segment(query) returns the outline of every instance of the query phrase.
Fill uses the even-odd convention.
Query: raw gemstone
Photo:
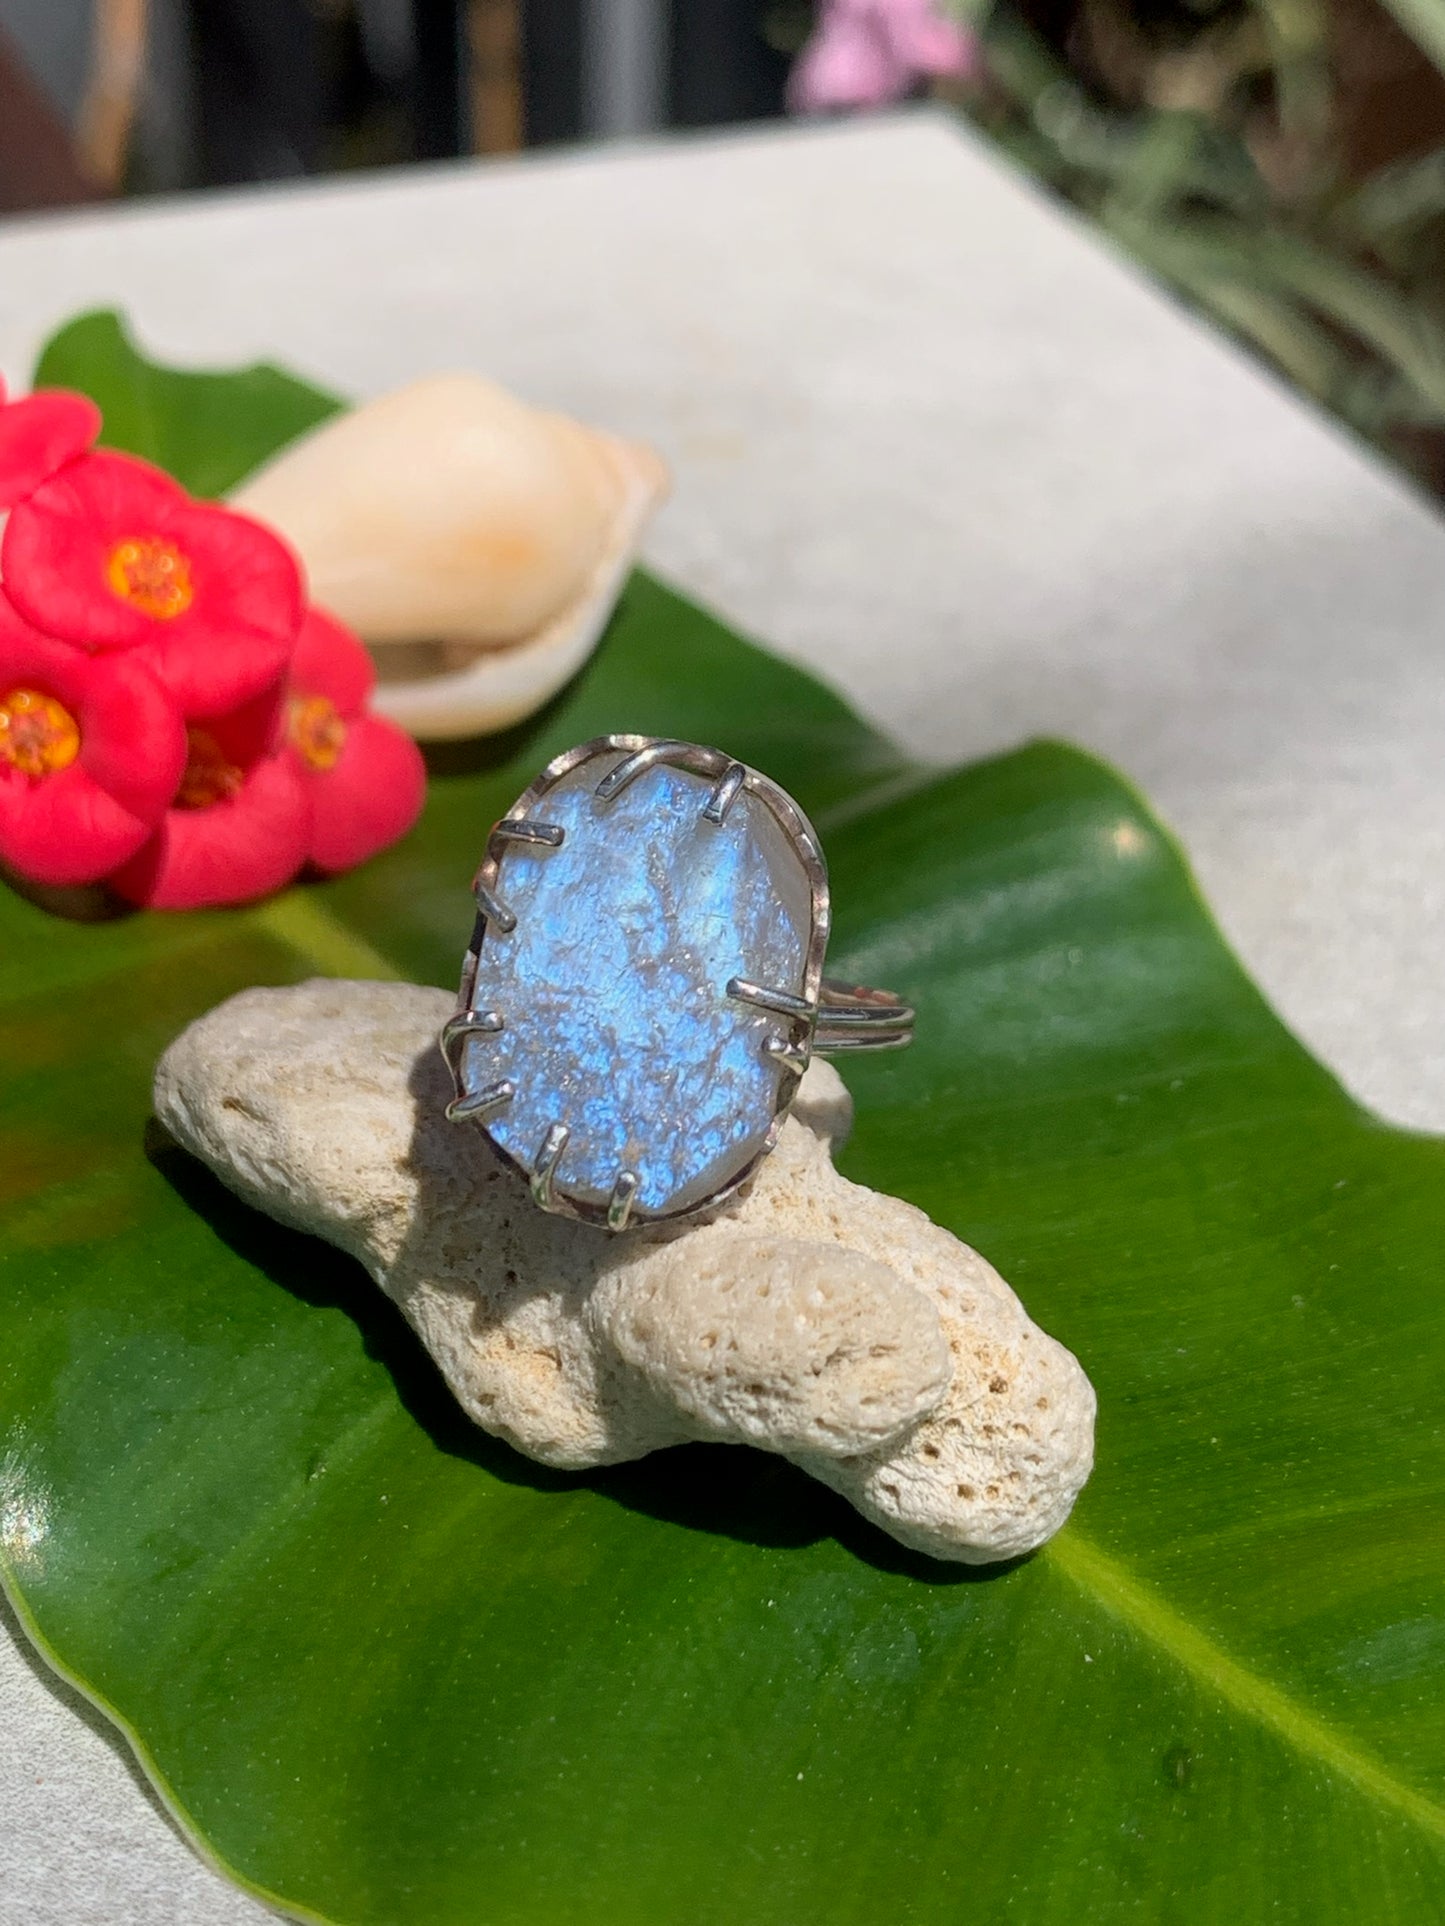
[[[532,812],[566,831],[560,848],[512,845],[502,857],[496,890],[518,919],[509,935],[490,923],[481,950],[472,1007],[499,1012],[505,1028],[468,1041],[462,1064],[469,1092],[509,1078],[517,1094],[484,1124],[495,1143],[530,1171],[551,1126],[563,1123],[571,1133],[554,1176],[554,1191],[579,1203],[605,1205],[620,1170],[637,1173],[639,1216],[687,1210],[729,1184],[763,1149],[788,1071],[763,1052],[766,1038],[789,1034],[788,1021],[727,997],[734,977],[801,994],[812,925],[809,875],[791,837],[762,800],[742,791],[719,826],[702,818],[713,782],[665,764],[645,772],[608,805],[596,802],[595,786],[622,757],[609,749],[559,780]]]

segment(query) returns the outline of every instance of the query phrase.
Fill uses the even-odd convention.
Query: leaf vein
[[[1051,1543],[1045,1556],[1077,1586],[1113,1616],[1140,1633],[1232,1706],[1296,1750],[1333,1769],[1360,1791],[1403,1816],[1434,1837],[1445,1839],[1445,1807],[1395,1776],[1382,1761],[1353,1743],[1291,1696],[1228,1655],[1207,1634],[1188,1622],[1153,1589],[1073,1529]]]

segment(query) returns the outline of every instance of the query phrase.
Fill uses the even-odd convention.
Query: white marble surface
[[[1445,530],[1433,512],[942,121],[914,118],[864,127],[768,134],[32,224],[0,233],[0,368],[18,378],[54,321],[84,304],[123,303],[158,352],[218,362],[268,353],[351,392],[372,392],[423,370],[478,366],[530,395],[659,442],[676,465],[679,487],[648,548],[651,561],[786,652],[832,676],[856,702],[923,752],[967,757],[1047,731],[1101,750],[1134,775],[1185,838],[1223,922],[1290,1023],[1371,1103],[1411,1123],[1445,1125]],[[0,1926],[238,1923],[264,1915],[194,1861],[144,1795],[124,1756],[9,1643],[0,1646]]]

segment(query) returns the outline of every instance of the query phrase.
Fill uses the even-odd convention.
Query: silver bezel
[[[503,931],[511,915],[499,888],[506,849],[520,840],[545,843],[545,821],[538,807],[557,783],[590,760],[616,755],[599,788],[623,775],[611,792],[614,797],[647,769],[663,763],[714,781],[714,788],[702,812],[709,821],[722,822],[734,797],[743,790],[763,803],[788,836],[804,868],[810,894],[811,928],[804,963],[801,1009],[792,1012],[760,1005],[775,1023],[780,1064],[775,1108],[767,1133],[753,1156],[720,1188],[682,1210],[652,1213],[621,1202],[616,1191],[611,1205],[575,1200],[553,1186],[550,1170],[537,1182],[537,1159],[525,1163],[488,1136],[498,1155],[530,1184],[540,1206],[560,1216],[613,1229],[688,1220],[716,1209],[740,1191],[775,1145],[812,1051],[830,923],[830,898],[826,867],[815,830],[793,799],[774,781],[717,749],[671,739],[612,733],[577,746],[552,759],[492,829],[473,887],[478,910],[472,941],[464,959],[456,1018],[444,1029],[441,1046],[460,1102],[466,1095],[461,1069],[466,1019],[470,1019],[481,953],[491,920]],[[475,1118],[486,1131],[485,1116]]]

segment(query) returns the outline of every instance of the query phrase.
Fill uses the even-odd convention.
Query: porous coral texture
[[[895,1539],[938,1558],[980,1563],[1026,1554],[1059,1529],[1091,1468],[1095,1395],[1075,1357],[1031,1322],[1014,1294],[986,1261],[910,1205],[842,1179],[830,1159],[851,1118],[846,1091],[829,1065],[812,1064],[775,1149],[741,1196],[703,1220],[616,1235],[544,1214],[478,1128],[445,1121],[450,1081],[435,1040],[454,1003],[444,991],[409,985],[318,980],[292,988],[245,991],[195,1023],[168,1049],[156,1072],[156,1111],[175,1138],[247,1201],[354,1254],[411,1321],[464,1409],[480,1426],[548,1465],[580,1468],[628,1460],[672,1443],[701,1438],[752,1444],[785,1456],[837,1491]]]

